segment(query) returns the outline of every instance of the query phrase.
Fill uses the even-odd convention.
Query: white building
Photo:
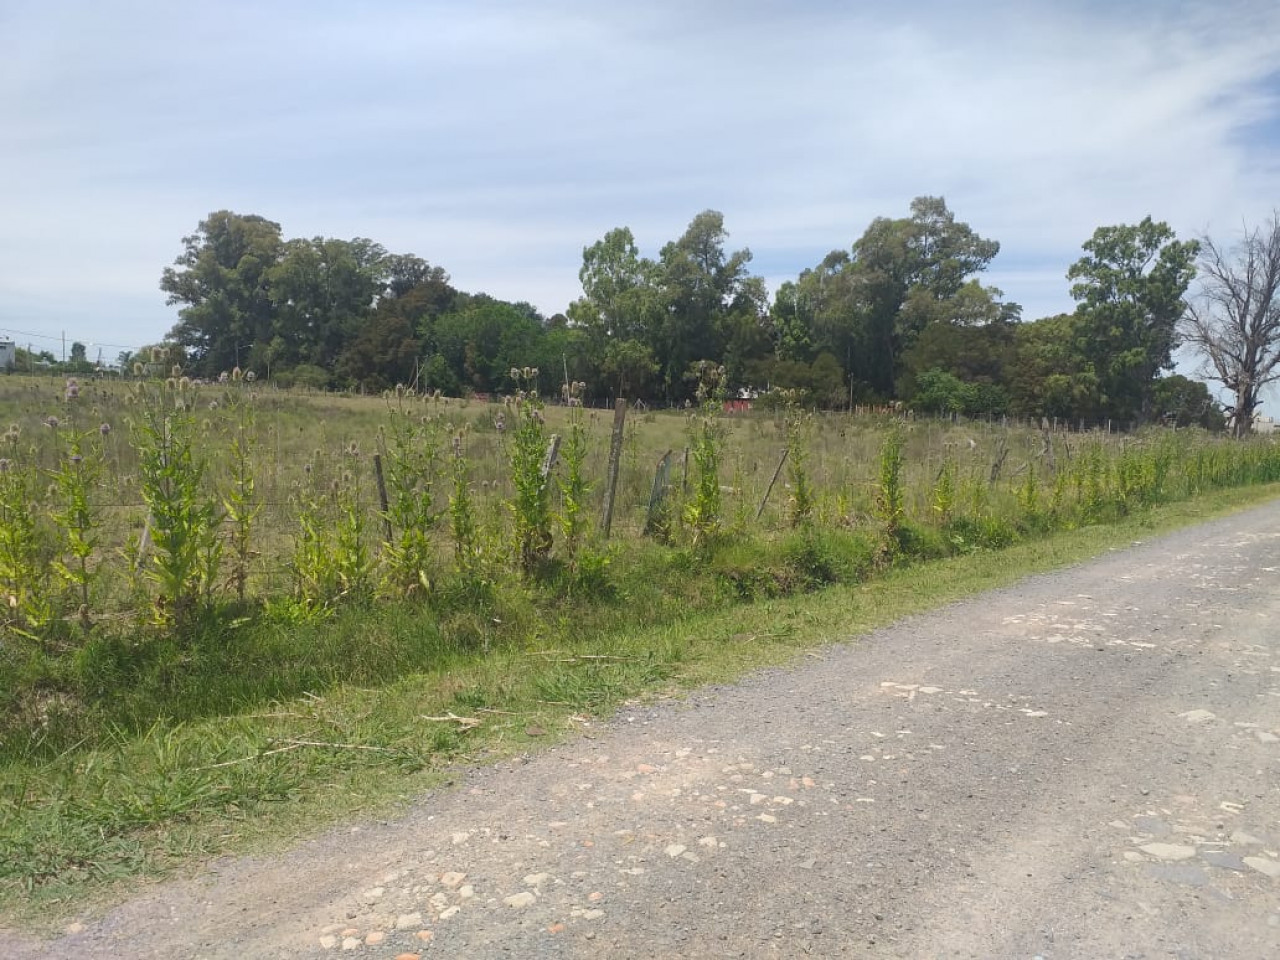
[[[1253,429],[1256,434],[1267,434],[1275,432],[1277,428],[1276,420],[1272,417],[1268,416],[1255,415],[1253,423]]]
[[[11,369],[16,363],[16,345],[12,340],[4,339],[0,339],[0,369]]]

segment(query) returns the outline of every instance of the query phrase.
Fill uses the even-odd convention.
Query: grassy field
[[[627,420],[613,538],[597,536],[612,412],[410,397],[292,396],[242,383],[206,388],[84,384],[70,400],[64,382],[0,379],[0,430],[9,422],[0,486],[0,588],[11,597],[0,649],[0,910],[15,916],[56,916],[95,894],[115,896],[126,882],[229,850],[260,849],[353,812],[380,809],[447,776],[451,763],[506,755],[586,727],[623,700],[733,676],[918,609],[1216,512],[1276,495],[1280,448],[1261,440],[1244,445],[1183,430],[1123,437],[781,410],[774,414],[634,413]],[[643,536],[658,460],[673,450],[672,489],[654,535]],[[562,437],[561,459],[543,484],[540,464],[551,434]],[[380,510],[372,461],[379,451],[390,490],[390,509]],[[769,503],[759,506],[784,449],[789,453]]]

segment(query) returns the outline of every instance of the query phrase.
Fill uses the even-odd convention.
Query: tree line
[[[629,228],[619,227],[584,249],[580,296],[561,313],[545,318],[532,305],[457,290],[444,269],[412,254],[394,254],[369,239],[285,238],[279,223],[221,210],[203,220],[159,283],[179,317],[167,340],[189,374],[213,378],[239,367],[279,382],[376,391],[401,383],[453,395],[511,391],[511,368],[538,367],[548,389],[563,380],[586,382],[589,399],[619,396],[677,405],[693,397],[702,360],[721,366],[730,391],[795,390],[820,406],[899,402],[924,411],[1138,423],[1163,417],[1217,428],[1228,416],[1242,432],[1251,423],[1261,386],[1275,378],[1280,338],[1280,221],[1248,234],[1237,247],[1179,238],[1167,224],[1152,220],[1101,227],[1082,245],[1083,254],[1067,271],[1076,310],[1026,322],[1019,306],[981,278],[1001,248],[956,217],[941,197],[918,197],[904,218],[877,217],[848,248],[835,250],[769,295],[763,279],[750,272],[750,249],[731,250],[722,213],[705,210],[653,257],[642,255]],[[1231,394],[1224,410],[1203,382],[1172,374],[1174,349],[1185,339],[1209,359],[1205,373]]]

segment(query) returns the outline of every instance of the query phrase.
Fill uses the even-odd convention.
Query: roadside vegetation
[[[804,407],[802,392],[775,391],[754,412],[726,414],[723,367],[704,362],[686,412],[630,412],[619,436],[611,536],[601,534],[614,413],[583,407],[581,382],[559,382],[530,366],[510,369],[505,402],[485,404],[393,389],[377,399],[289,395],[233,372],[222,384],[192,384],[175,368],[167,379],[113,384],[9,377],[0,386],[0,563],[0,900],[10,908],[76,901],[93,888],[245,844],[306,819],[316,824],[420,788],[452,761],[500,755],[589,724],[625,699],[737,673],[823,639],[1133,536],[1134,529],[1234,501],[1271,495],[1280,475],[1280,445],[1163,428],[1123,436],[974,421],[825,413]]]

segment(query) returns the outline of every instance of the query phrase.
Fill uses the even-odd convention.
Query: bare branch
[[[1207,237],[1203,238],[1199,260],[1199,291],[1189,304],[1181,326],[1184,342],[1196,348],[1205,361],[1204,375],[1233,394],[1233,402],[1228,405],[1234,432],[1239,436],[1250,432],[1263,387],[1280,379],[1280,211],[1274,211],[1268,224],[1250,229],[1246,226],[1238,243],[1225,248]]]

